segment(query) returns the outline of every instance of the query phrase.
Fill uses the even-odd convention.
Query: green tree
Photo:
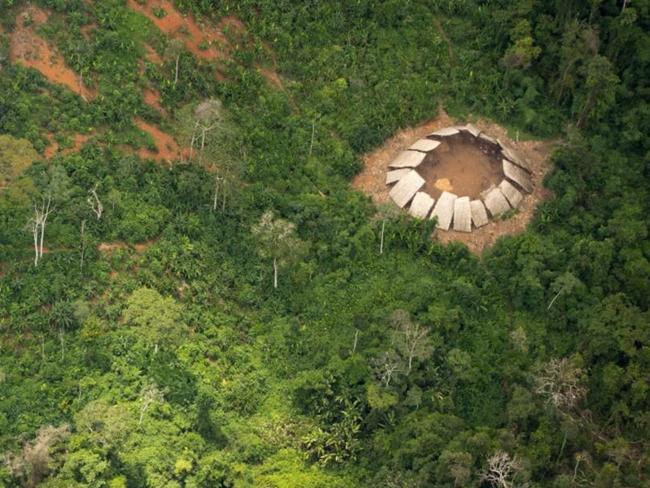
[[[278,269],[298,260],[307,252],[307,245],[295,235],[295,224],[283,219],[276,219],[271,211],[267,211],[262,216],[260,220],[252,229],[252,233],[257,241],[259,255],[264,259],[272,259],[273,265],[273,287],[277,289],[278,285]]]
[[[176,343],[181,339],[184,329],[180,316],[181,308],[172,297],[162,297],[156,290],[144,287],[136,290],[127,298],[123,318],[125,323],[138,329],[138,336],[154,347],[154,353],[158,352],[159,346],[170,346]]]
[[[584,127],[590,119],[596,118],[601,116],[614,104],[616,97],[616,92],[620,81],[611,62],[605,56],[597,55],[590,60],[585,69],[586,77],[584,93],[581,98],[577,126],[580,128]]]

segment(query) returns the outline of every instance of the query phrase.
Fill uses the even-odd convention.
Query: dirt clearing
[[[171,162],[182,158],[186,151],[181,149],[175,140],[168,134],[164,132],[159,128],[140,119],[135,119],[134,122],[137,127],[151,135],[156,146],[156,152],[143,148],[138,151],[138,155],[144,159],[153,159],[159,162]]]
[[[530,164],[533,187],[532,194],[527,194],[514,215],[506,220],[492,220],[486,225],[469,233],[436,230],[433,237],[443,243],[458,241],[465,243],[472,252],[480,254],[501,236],[516,234],[524,231],[532,218],[538,203],[550,196],[550,191],[543,187],[542,182],[545,175],[551,168],[548,158],[554,146],[554,141],[514,141],[508,137],[506,129],[488,120],[480,119],[472,123],[482,131],[501,140],[505,144],[515,149]],[[402,151],[418,140],[439,129],[456,125],[462,125],[466,121],[455,121],[441,109],[437,117],[418,126],[404,129],[399,131],[378,148],[362,157],[364,168],[354,179],[352,183],[353,187],[369,195],[375,203],[383,203],[389,201],[389,187],[385,183],[388,164]],[[468,148],[463,157],[451,158],[441,163],[452,165],[455,158],[461,166],[445,173],[425,168],[424,171],[431,171],[430,193],[437,198],[442,190],[455,191],[463,183],[462,195],[472,195],[466,188],[472,185],[477,188],[492,181],[493,174],[499,174],[498,178],[502,177],[501,173],[480,170],[480,165],[476,175],[466,174],[469,168],[465,168],[465,158],[472,155],[473,148]],[[486,169],[491,167],[489,155],[482,154],[488,157],[484,164]],[[434,153],[442,148],[441,144]]]
[[[79,76],[66,65],[64,59],[60,53],[44,39],[36,33],[36,29],[47,21],[48,17],[47,12],[39,8],[31,6],[20,13],[16,19],[16,26],[10,37],[10,44],[9,55],[10,61],[37,70],[51,82],[64,85],[88,102],[96,95],[94,91],[84,86]]]
[[[417,169],[418,173],[427,181],[423,190],[437,200],[443,191],[448,191],[474,199],[478,198],[481,192],[487,189],[492,185],[498,185],[503,178],[503,173],[498,149],[487,143],[478,140],[469,134],[463,132],[459,134],[443,138],[440,145],[435,150],[431,151]]]

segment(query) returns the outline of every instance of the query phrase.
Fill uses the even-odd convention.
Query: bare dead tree
[[[491,486],[499,488],[512,488],[516,486],[513,479],[522,469],[521,463],[516,456],[512,457],[507,453],[503,451],[498,451],[488,459],[488,464],[482,478],[483,481],[489,483]]]
[[[175,65],[173,85],[175,88],[179,78],[180,58],[182,54],[184,49],[184,45],[182,41],[175,39],[170,41],[165,51],[165,55],[167,58],[171,58],[175,60]]]
[[[24,443],[21,453],[5,455],[5,462],[9,470],[14,478],[21,480],[23,486],[30,488],[37,486],[50,469],[51,458],[50,451],[53,446],[67,437],[70,433],[68,424],[57,427],[49,426],[44,426],[40,428],[34,441]]]
[[[355,332],[352,350],[351,352],[353,355],[356,351],[357,345],[358,343],[359,329],[356,329]]]
[[[574,408],[586,394],[586,389],[583,385],[585,375],[585,371],[568,358],[552,359],[540,368],[536,376],[536,393],[545,398],[551,404],[560,411],[566,412]]]
[[[81,235],[80,239],[81,243],[80,256],[80,270],[83,271],[84,260],[85,254],[85,225],[86,221],[84,218],[81,223]]]
[[[390,351],[380,354],[374,361],[375,373],[380,381],[385,387],[389,386],[392,380],[398,372],[402,371],[403,367],[403,363],[400,357],[394,352]]]
[[[27,227],[33,236],[34,250],[35,254],[34,261],[34,265],[38,266],[39,261],[43,255],[43,248],[44,236],[46,224],[50,214],[55,210],[51,205],[52,201],[51,195],[49,193],[46,197],[42,197],[41,204],[34,204],[34,213],[28,222]]]
[[[164,399],[164,392],[159,389],[155,383],[151,383],[144,386],[141,392],[140,397],[141,403],[140,410],[140,414],[138,424],[139,427],[143,420],[144,416],[146,412],[153,404],[162,402]]]
[[[407,364],[407,374],[411,372],[414,358],[425,359],[432,354],[433,349],[428,339],[429,329],[411,321],[409,313],[403,310],[396,310],[390,318],[395,328],[393,339],[395,345],[398,351],[404,358]]]
[[[224,180],[224,178],[216,175],[215,179],[215,183],[213,199],[212,211],[216,213],[218,203],[219,189],[221,184]]]
[[[98,185],[96,184],[89,192],[89,196],[87,199],[88,204],[90,205],[91,209],[95,214],[98,220],[100,220],[103,212],[103,206],[97,194],[97,189]]]

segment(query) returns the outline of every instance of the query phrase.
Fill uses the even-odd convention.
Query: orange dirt
[[[163,63],[163,59],[162,58],[151,46],[147,45],[145,45],[146,57],[147,60],[154,64],[159,65]]]
[[[96,95],[94,91],[84,86],[79,76],[66,65],[64,59],[56,49],[45,40],[36,34],[36,28],[47,21],[48,15],[45,11],[37,7],[30,6],[17,16],[15,30],[11,33],[9,55],[11,62],[35,69],[42,73],[51,82],[64,85],[79,95],[85,100],[90,100]],[[29,25],[28,19],[32,19]]]
[[[486,225],[469,233],[436,230],[433,237],[443,243],[458,241],[465,243],[472,252],[480,255],[486,247],[490,247],[499,237],[523,232],[531,220],[539,202],[549,197],[552,193],[542,185],[544,177],[551,167],[547,159],[556,144],[552,141],[528,141],[516,142],[510,139],[505,128],[484,119],[480,119],[472,123],[481,130],[511,146],[528,162],[532,169],[533,193],[526,195],[514,216],[505,220],[492,220]],[[352,183],[353,187],[369,195],[375,203],[383,203],[388,201],[389,187],[384,183],[389,162],[400,152],[419,139],[438,129],[459,124],[441,110],[437,117],[418,126],[404,129],[398,132],[378,148],[362,157],[365,169],[355,177]],[[438,192],[446,185],[454,186],[453,176],[445,176],[437,180]],[[446,182],[444,178],[451,180]]]
[[[187,154],[187,150],[182,150],[173,138],[155,126],[148,123],[139,118],[134,120],[137,127],[151,135],[157,148],[157,153],[144,148],[138,151],[138,155],[144,159],[153,159],[159,162],[171,162],[180,158]]]
[[[441,195],[442,191],[448,191],[474,199],[479,197],[481,192],[493,185],[498,185],[503,178],[501,160],[498,156],[499,152],[496,146],[477,140],[469,134],[463,133],[442,139],[440,146],[428,155],[418,168],[418,172],[427,181],[423,189],[436,199]]]
[[[183,41],[185,48],[199,58],[209,60],[222,59],[226,57],[224,51],[228,45],[226,37],[220,29],[209,26],[200,26],[192,16],[185,16],[178,12],[169,0],[148,0],[144,6],[133,0],[128,0],[128,5],[134,10],[141,13],[151,20],[161,31],[176,39]],[[159,8],[165,11],[166,15],[161,18],[157,17],[153,12]]]
[[[284,85],[280,77],[276,71],[265,68],[259,67],[259,71],[262,75],[272,86],[281,90],[284,90]]]
[[[83,145],[90,137],[90,135],[78,134],[73,135],[73,146],[60,152],[63,155],[79,152]],[[48,133],[47,137],[51,144],[45,148],[44,152],[44,156],[46,159],[50,159],[59,152],[59,145],[54,139],[53,133]]]
[[[148,105],[154,108],[160,112],[165,114],[165,112],[160,102],[160,93],[153,89],[149,88],[145,88],[143,91],[144,102]]]

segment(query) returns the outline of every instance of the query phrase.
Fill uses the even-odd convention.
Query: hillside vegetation
[[[0,0],[0,457],[0,486],[50,487],[399,488],[442,487],[645,487],[650,483],[650,2],[646,0],[356,0],[352,1],[238,0]],[[430,236],[434,226],[375,206],[349,183],[362,168],[362,157],[399,130],[433,118],[441,107],[457,120],[491,119],[519,138],[555,141],[545,185],[551,192],[524,233],[503,237],[478,257],[460,243],[442,244]]]

